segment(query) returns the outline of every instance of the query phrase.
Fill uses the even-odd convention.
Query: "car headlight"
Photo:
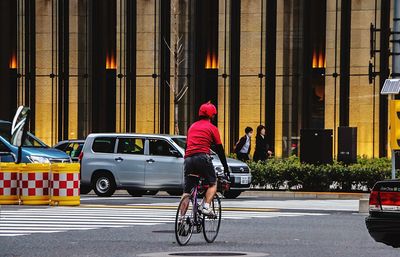
[[[31,156],[33,155],[26,157],[33,163],[50,163],[50,160],[48,158],[40,156]]]

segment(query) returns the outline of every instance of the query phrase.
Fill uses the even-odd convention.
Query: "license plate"
[[[249,182],[249,178],[247,177],[241,177],[241,184],[248,184]]]

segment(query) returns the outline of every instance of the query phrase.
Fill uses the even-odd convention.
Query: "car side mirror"
[[[28,107],[23,106],[19,106],[13,120],[11,128],[11,144],[17,147],[18,147],[18,155],[16,161],[16,163],[20,163],[22,156],[22,150],[21,148],[26,139],[27,135],[27,129],[26,127],[29,121],[30,108]]]
[[[180,152],[175,149],[171,149],[169,150],[171,154],[172,155],[178,158],[181,157],[181,154],[179,153]]]

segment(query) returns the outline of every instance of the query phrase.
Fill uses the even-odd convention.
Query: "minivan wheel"
[[[107,173],[101,173],[95,177],[94,182],[93,188],[96,194],[97,195],[103,197],[108,197],[113,195],[116,189],[116,184],[114,180],[113,176]]]
[[[234,199],[238,197],[242,192],[243,191],[236,191],[230,190],[225,192],[223,193],[225,194],[223,194],[225,198],[230,199]]]
[[[141,197],[145,192],[146,191],[140,190],[127,189],[127,191],[131,196],[136,197]]]

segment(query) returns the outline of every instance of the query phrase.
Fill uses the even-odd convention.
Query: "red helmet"
[[[201,105],[199,111],[199,116],[203,116],[211,118],[215,115],[217,114],[217,110],[215,106],[212,103],[208,102],[206,103]]]

